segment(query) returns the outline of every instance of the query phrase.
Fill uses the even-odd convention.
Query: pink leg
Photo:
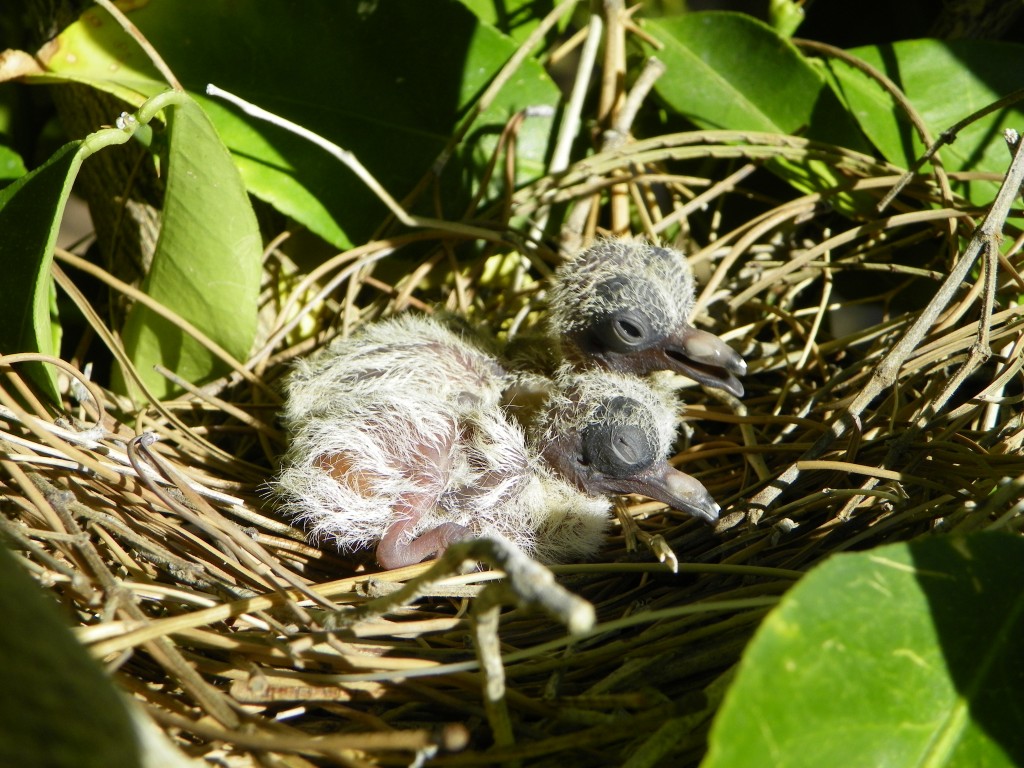
[[[417,563],[433,555],[440,554],[453,542],[471,537],[472,533],[467,527],[454,523],[445,523],[425,532],[415,539],[409,537],[424,512],[423,508],[407,498],[395,508],[402,515],[387,530],[382,537],[376,549],[376,561],[387,570]]]

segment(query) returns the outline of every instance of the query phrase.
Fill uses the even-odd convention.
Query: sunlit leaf
[[[244,360],[250,352],[256,330],[262,247],[258,226],[242,182],[229,154],[202,109],[189,99],[167,110],[169,132],[165,199],[160,232],[151,267],[142,285],[146,293],[198,328],[238,360]],[[147,385],[159,396],[171,395],[175,388],[152,367],[160,363],[188,381],[198,382],[227,371],[227,365],[178,327],[141,304],[134,305],[128,316],[123,333],[125,347]]]
[[[19,178],[27,172],[21,157],[19,154],[9,147],[0,144],[0,186],[7,181]]]
[[[828,115],[828,121],[821,121],[826,101],[834,99],[817,71],[790,42],[763,23],[743,14],[720,12],[705,12],[645,21],[645,25],[664,45],[663,49],[653,52],[667,65],[668,71],[655,85],[656,90],[669,106],[701,127],[761,131],[785,134],[799,134],[854,148],[857,140],[843,116]]]
[[[867,149],[865,141],[816,68],[788,40],[767,25],[743,14],[723,12],[702,12],[645,21],[645,26],[664,46],[650,51],[665,63],[668,71],[655,83],[655,90],[670,108],[701,128],[746,130],[799,135],[856,150]],[[771,167],[798,188],[808,191],[835,186],[842,180],[822,163],[796,168],[789,162],[772,162]]]
[[[765,620],[744,655],[735,680],[714,723],[705,768],[860,766],[1013,766],[1024,762],[1024,587],[1024,541],[1018,535],[978,534],[963,538],[935,537],[861,553],[835,555],[806,576]]]
[[[928,128],[933,139],[971,113],[1024,86],[1020,63],[1024,58],[1024,46],[1014,43],[974,40],[913,40],[854,49],[850,52],[885,74],[903,91]],[[829,60],[828,65],[834,79],[834,87],[862,128],[885,158],[900,167],[909,167],[926,149],[905,113],[876,81],[853,67],[838,60]],[[963,129],[952,144],[941,149],[940,154],[946,171],[981,171],[1004,174],[1010,158],[1001,134],[1005,128],[1024,129],[1024,112],[1019,103],[1001,109]],[[961,185],[958,189],[978,205],[990,202],[998,189],[998,182],[977,181]]]
[[[379,0],[373,3],[317,3],[298,6],[285,0],[243,0],[230,4],[164,0],[138,5],[129,15],[196,99],[204,106],[232,153],[250,191],[341,248],[366,239],[385,218],[385,209],[352,173],[306,141],[201,96],[211,82],[310,129],[349,150],[399,199],[429,170],[467,110],[516,49],[516,43],[478,19],[457,0]],[[92,9],[60,35],[44,60],[53,76],[90,83],[136,102],[166,87],[140,49],[102,10]],[[443,196],[450,215],[461,210],[505,124],[519,109],[557,105],[560,93],[538,62],[530,59],[506,83],[496,101],[474,125],[448,171],[458,194]],[[526,119],[516,136],[517,180],[520,184],[542,174],[554,118],[550,116]]]

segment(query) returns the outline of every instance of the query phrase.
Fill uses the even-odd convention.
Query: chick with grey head
[[[689,320],[696,300],[693,274],[684,255],[675,250],[626,239],[603,239],[561,264],[553,277],[549,293],[548,327],[550,335],[561,342],[562,356],[577,367],[597,366],[642,376],[662,369],[682,374],[706,386],[722,389],[738,397],[743,395],[743,386],[737,377],[747,373],[743,358],[715,335],[695,328]]]
[[[592,556],[602,543],[609,520],[608,493],[640,493],[712,521],[720,510],[700,482],[669,466],[665,459],[674,437],[675,413],[666,401],[638,379],[604,371],[560,370],[535,410],[523,409],[517,420],[502,399],[513,380],[493,356],[431,319],[407,315],[366,326],[351,338],[338,340],[314,357],[300,362],[288,381],[285,420],[292,439],[275,487],[287,510],[310,527],[314,538],[331,539],[348,551],[374,546],[379,564],[388,568],[411,564],[443,551],[451,542],[472,536],[501,536],[546,563]]]

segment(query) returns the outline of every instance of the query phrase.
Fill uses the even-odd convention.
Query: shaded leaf
[[[198,328],[237,359],[244,360],[250,352],[257,326],[257,304],[262,266],[262,243],[258,226],[243,184],[229,154],[202,109],[188,98],[168,110],[168,140],[167,179],[161,229],[151,267],[142,285],[146,293]],[[123,333],[125,347],[147,385],[162,398],[172,393],[174,386],[151,368],[158,363],[195,383],[226,372],[228,366],[179,328],[140,303],[130,310]]]
[[[785,767],[839,765],[1011,766],[1024,761],[1024,656],[1020,652],[1024,637],[1024,541],[1017,536],[987,533],[960,538],[938,537],[880,548],[870,552],[834,556],[806,576],[768,616],[745,653],[736,678],[715,721],[704,768],[759,766]]]
[[[5,619],[0,625],[0,689],[5,695],[0,698],[0,766],[45,766],[49,768],[106,768],[110,766],[141,767],[140,748],[125,704],[98,664],[75,639],[50,600],[24,572],[6,549],[0,547],[0,613]]]
[[[51,317],[51,300],[52,280],[50,273],[54,247],[68,196],[82,161],[81,142],[72,142],[63,146],[43,165],[18,179],[0,191],[0,266],[4,274],[2,296],[0,303],[0,353],[36,352],[48,355],[55,354],[55,332]],[[57,398],[56,377],[51,367],[39,365],[32,368],[34,378],[53,399]]]
[[[353,152],[390,192],[400,199],[425,173],[471,105],[517,46],[454,0],[381,0],[375,3],[310,4],[300,9],[285,0],[243,0],[230,4],[166,0],[134,8],[130,16],[208,113],[239,166],[249,190],[336,245],[343,248],[367,238],[385,217],[385,209],[348,170],[306,141],[200,96],[211,82],[298,123]],[[91,10],[61,34],[46,63],[55,76],[89,83],[135,102],[166,87],[136,45],[102,10]],[[506,121],[521,108],[558,104],[559,91],[537,62],[530,60],[513,76],[489,110],[478,120],[449,172],[461,195],[445,197],[457,213]],[[520,184],[541,174],[552,126],[551,117],[526,119],[517,139],[517,178]]]
[[[933,139],[971,113],[1024,86],[1024,78],[1019,65],[1024,55],[1024,46],[1014,43],[974,40],[913,40],[889,44],[856,48],[850,52],[888,76],[904,92],[931,132]],[[909,167],[926,149],[902,110],[874,79],[841,61],[830,60],[827,65],[833,77],[833,86],[863,130],[886,159],[901,167]],[[963,129],[952,144],[941,148],[940,155],[947,171],[983,171],[1003,175],[1010,158],[1001,135],[1005,128],[1024,129],[1024,113],[1019,104],[998,111]],[[992,201],[998,189],[998,182],[975,181],[957,188],[973,202],[980,205]]]

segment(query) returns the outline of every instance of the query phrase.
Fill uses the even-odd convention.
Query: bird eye
[[[638,340],[642,338],[644,334],[642,329],[635,323],[625,318],[621,318],[616,321],[616,327],[619,333],[620,338],[631,340]]]
[[[631,352],[644,349],[651,344],[651,336],[649,325],[644,318],[637,314],[624,312],[620,312],[609,316],[595,327],[595,335],[600,345],[609,351],[618,352]]]
[[[582,462],[592,466],[595,470],[613,478],[628,477],[647,468],[657,458],[657,449],[654,437],[641,417],[642,412],[637,402],[625,397],[616,397],[611,400],[603,411],[596,416],[598,420],[584,429],[582,436]]]

